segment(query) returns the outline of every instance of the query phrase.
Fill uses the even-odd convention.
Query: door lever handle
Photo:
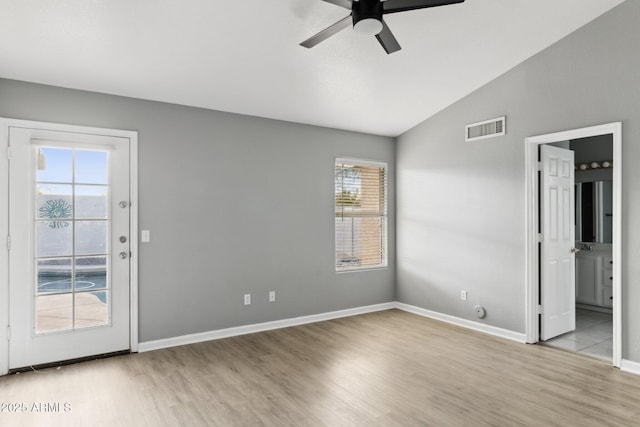
[[[574,247],[572,248],[571,249],[571,253],[575,253],[574,254],[581,251],[582,250]]]

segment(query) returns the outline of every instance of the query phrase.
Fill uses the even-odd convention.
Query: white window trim
[[[335,169],[337,163],[353,163],[364,166],[385,167],[386,179],[385,197],[387,205],[383,225],[383,231],[384,235],[383,244],[383,264],[374,266],[354,267],[348,269],[336,270],[335,255],[337,249],[335,235],[335,175],[333,181],[333,191],[334,197],[333,208],[333,227],[334,235],[333,239],[334,243],[333,252],[333,269],[336,274],[344,274],[361,272],[366,271],[384,270],[389,268],[388,255],[388,228],[389,214],[388,210],[389,198],[389,168],[387,162],[351,157],[335,157],[333,165],[334,175]]]

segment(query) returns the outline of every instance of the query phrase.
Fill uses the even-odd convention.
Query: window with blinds
[[[336,271],[343,271],[383,267],[387,266],[386,240],[387,230],[387,165],[382,163],[344,159],[337,159],[335,166],[335,229]]]

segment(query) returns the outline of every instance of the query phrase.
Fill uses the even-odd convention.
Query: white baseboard
[[[625,372],[634,373],[632,374],[640,375],[640,363],[628,360],[622,359],[620,369]]]
[[[526,335],[508,330],[452,316],[397,302],[385,303],[299,317],[210,331],[139,343],[138,351],[143,352],[213,340],[306,324],[317,322],[396,308],[408,312],[495,336],[522,343],[526,343]]]
[[[436,312],[407,304],[397,302],[395,307],[401,310],[422,316],[452,324],[484,333],[522,343],[526,343],[526,334],[520,333],[468,320],[449,315]]]
[[[139,343],[138,351],[143,352],[184,345],[242,335],[277,329],[346,317],[396,308],[396,302],[385,303],[342,310],[292,318],[256,324],[228,328],[152,341],[143,342]]]

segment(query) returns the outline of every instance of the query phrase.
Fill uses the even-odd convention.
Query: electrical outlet
[[[269,302],[275,302],[276,300],[276,298],[275,291],[270,291],[268,295],[268,298]]]
[[[244,294],[244,305],[250,305],[251,303],[251,294]]]
[[[460,298],[462,301],[466,301],[467,299],[467,291],[465,290],[461,290],[460,293]]]

